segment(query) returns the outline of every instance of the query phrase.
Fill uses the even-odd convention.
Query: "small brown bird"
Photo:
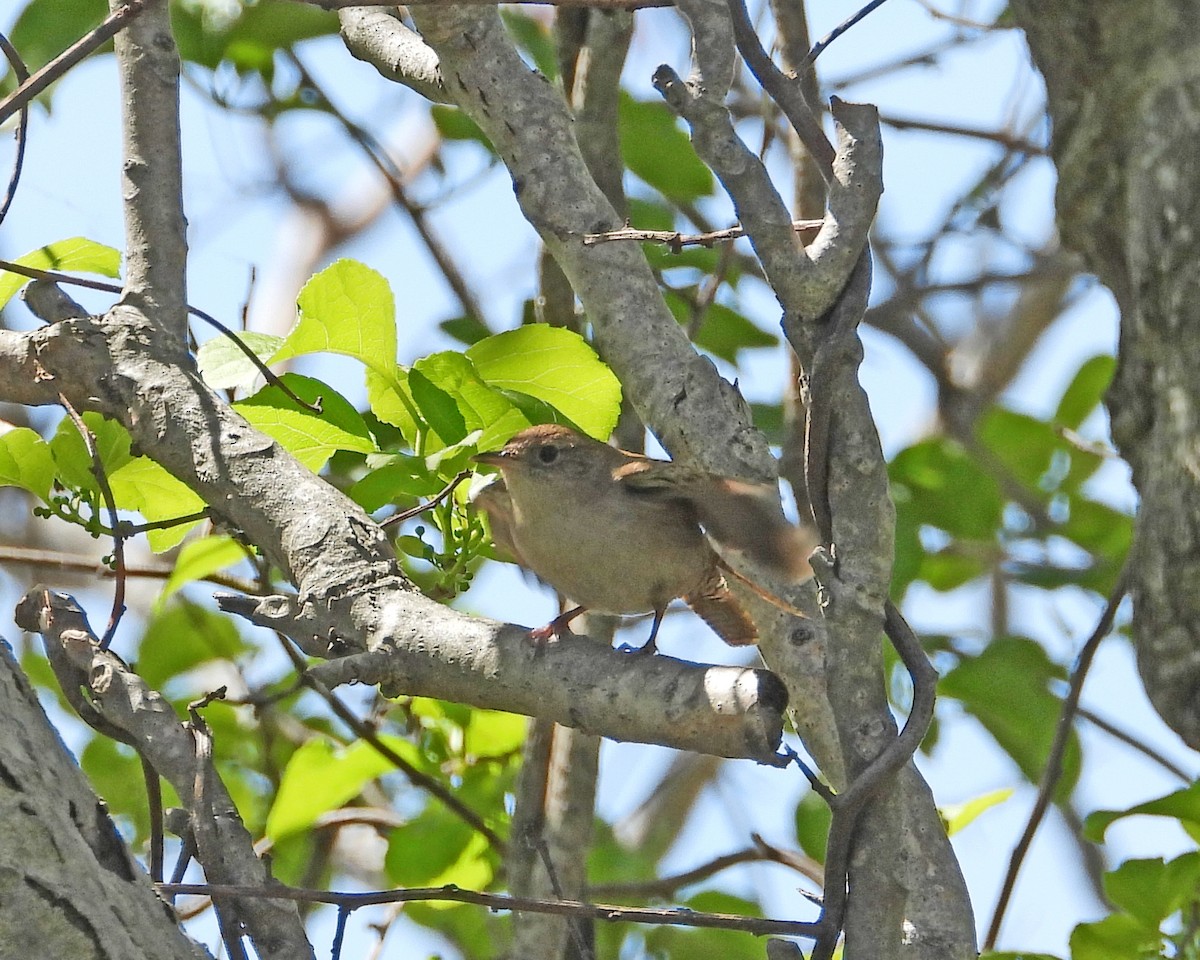
[[[813,543],[781,516],[776,489],[622,451],[559,425],[532,426],[515,435],[499,452],[476,455],[477,462],[498,467],[502,478],[478,492],[474,502],[488,513],[495,543],[577,605],[530,634],[539,641],[566,632],[569,622],[586,610],[623,615],[654,612],[650,638],[639,652],[653,653],[661,620],[671,600],[682,597],[729,645],[745,645],[757,641],[756,626],[727,587],[720,559],[704,534],[796,579],[808,574],[807,554]]]

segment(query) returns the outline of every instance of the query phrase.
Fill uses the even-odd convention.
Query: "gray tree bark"
[[[1134,4],[1113,0],[1068,0],[1053,4],[1014,0],[1010,8],[1027,35],[1033,58],[1045,77],[1053,126],[1052,153],[1059,172],[1057,211],[1063,242],[1083,254],[1090,269],[1112,290],[1122,314],[1117,372],[1108,397],[1114,439],[1130,466],[1142,500],[1128,569],[1138,666],[1148,694],[1163,719],[1193,748],[1200,748],[1200,594],[1193,587],[1200,575],[1200,305],[1200,149],[1200,75],[1195,54],[1200,37],[1200,8],[1186,0],[1147,0]]]
[[[6,642],[0,639],[0,821],[4,826],[4,840],[0,845],[0,957],[33,960],[68,957],[85,960],[113,957],[165,960],[207,960],[209,954],[180,931],[172,911],[156,894],[148,875],[132,857],[105,809],[46,716]]]

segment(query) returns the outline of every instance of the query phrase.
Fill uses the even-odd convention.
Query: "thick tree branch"
[[[583,236],[619,228],[621,220],[592,178],[577,143],[569,112],[559,93],[525,64],[494,10],[415,7],[411,10],[425,41],[437,52],[448,92],[483,129],[509,169],[523,214],[534,225],[571,283],[594,330],[598,350],[620,379],[638,414],[677,458],[701,457],[708,468],[731,475],[771,478],[775,473],[764,438],[752,427],[748,408],[735,389],[717,376],[710,362],[698,356],[664,302],[644,255],[634,244],[584,245]]]
[[[197,855],[210,882],[240,884],[260,888],[272,882],[267,867],[254,851],[253,842],[210,762],[198,762],[197,745],[193,732],[180,722],[169,703],[149,687],[114,654],[101,650],[81,608],[71,598],[36,587],[23,598],[17,609],[17,622],[23,629],[42,634],[50,662],[64,691],[87,691],[83,716],[101,731],[133,746],[158,774],[169,780],[191,815],[189,825],[197,845]],[[266,900],[245,900],[233,910],[254,941],[260,956],[291,960],[314,956],[295,905]]]

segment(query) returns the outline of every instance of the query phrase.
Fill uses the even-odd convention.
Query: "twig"
[[[118,525],[123,536],[130,538],[139,534],[155,530],[171,529],[175,527],[198,522],[210,518],[210,510],[206,508],[192,514],[139,524],[123,521]]]
[[[111,576],[115,574],[103,561],[59,551],[36,549],[5,544],[0,546],[0,562],[41,566],[94,573],[103,576]],[[261,591],[256,585],[241,578],[214,573],[200,579],[207,582],[253,595]],[[174,569],[169,566],[126,566],[125,573],[130,578],[168,579]]]
[[[589,892],[608,897],[632,898],[669,897],[681,888],[695,884],[729,868],[745,863],[762,862],[778,863],[790,867],[816,883],[822,883],[822,871],[820,865],[806,857],[778,850],[755,836],[756,845],[731,853],[716,857],[689,870],[648,881],[619,884],[600,885],[589,888]]]
[[[615,905],[518,897],[463,889],[450,885],[434,888],[411,888],[355,893],[306,889],[277,884],[266,887],[225,884],[162,884],[157,888],[168,896],[187,895],[281,899],[299,902],[332,904],[353,910],[368,906],[401,902],[444,901],[481,905],[493,910],[522,911],[605,921],[737,930],[758,936],[771,935],[816,936],[817,923],[698,912],[683,908],[671,909],[633,908]]]
[[[734,240],[745,236],[745,230],[740,224],[730,227],[698,234],[687,234],[677,231],[642,230],[628,226],[617,230],[600,233],[584,234],[582,241],[585,246],[616,241],[633,241],[659,243],[666,245],[675,253],[684,247],[696,245],[710,247],[719,242]],[[798,233],[820,229],[824,220],[803,219],[793,221],[793,228]]]
[[[190,806],[193,813],[193,823],[209,824],[216,820],[218,813],[215,807],[210,779],[213,769],[212,740],[211,733],[199,710],[212,699],[223,696],[224,688],[220,691],[188,705],[189,721],[187,725],[193,737],[195,753],[195,766],[193,782],[193,793]],[[215,908],[223,942],[231,960],[247,960],[241,936],[241,925],[237,917],[237,911],[228,898],[214,896],[212,901]]]
[[[13,168],[3,201],[0,205],[0,224],[4,221],[13,202],[23,169],[28,123],[28,103],[20,107],[20,117],[15,137],[16,151]],[[29,76],[26,65],[5,34],[0,34],[0,48],[9,62],[19,83],[26,81]]]
[[[130,0],[124,6],[110,14],[103,22],[57,57],[46,64],[18,86],[0,105],[0,125],[15,112],[23,108],[35,97],[85,57],[111,38],[142,12],[150,0]]]
[[[1100,643],[1109,635],[1118,609],[1127,592],[1129,575],[1127,566],[1122,571],[1093,632],[1083,646],[1071,676],[1068,693],[1064,700],[1054,737],[1045,765],[1036,800],[1025,828],[1014,850],[989,927],[983,948],[986,952],[994,948],[1021,866],[1039,826],[1052,800],[1054,791],[1063,773],[1062,762],[1078,708],[1084,682]]]
[[[331,948],[331,960],[340,960],[347,922],[351,909],[345,906],[341,906],[338,910],[336,928]]]
[[[120,529],[120,523],[114,496],[92,434],[79,414],[61,392],[58,398],[80,434],[92,462],[92,470],[109,513],[116,575],[113,603],[107,627],[99,642],[99,649],[107,651],[124,611],[125,581],[124,535]]]
[[[360,738],[403,773],[413,785],[435,796],[450,810],[489,841],[498,852],[504,852],[505,841],[484,822],[483,818],[439,781],[415,767],[383,741],[377,732],[355,715],[324,683],[312,676],[303,657],[293,648],[291,640],[282,633],[275,632],[284,651],[292,662],[301,681],[325,701],[333,712]]]
[[[786,76],[774,63],[763,47],[749,16],[744,0],[730,0],[729,7],[732,18],[735,41],[738,49],[747,65],[764,90],[779,106],[796,132],[827,184],[831,179],[835,151],[821,127],[796,78]],[[811,55],[804,65],[804,69],[808,68],[815,57]]]
[[[323,412],[319,396],[316,403],[309,403],[298,396],[278,377],[266,365],[231,329],[204,311],[190,305],[186,305],[187,312],[208,324],[230,340],[256,368],[269,384],[278,388],[299,406],[318,415]],[[123,294],[123,287],[106,282],[75,277],[61,272],[44,270],[0,259],[0,271],[8,271],[37,280],[73,285],[115,294]]]
[[[438,493],[428,500],[411,508],[386,519],[379,525],[384,529],[419,515],[436,506],[444,500],[466,479],[472,475],[470,471],[462,471]]]
[[[884,114],[880,114],[880,123],[900,130],[917,130],[940,134],[984,140],[1000,144],[1012,152],[1038,156],[1048,155],[1048,148],[1019,136],[1000,130],[994,130],[913,118]]]
[[[1077,715],[1154,762],[1185,783],[1192,783],[1196,778],[1179,766],[1164,754],[1141,740],[1085,707],[1077,707]]]
[[[806,67],[811,66],[829,45],[845,33],[872,12],[883,4],[887,0],[872,0],[849,18],[837,26],[828,34],[814,45],[807,57],[805,63]]]
[[[430,255],[434,260],[465,313],[485,324],[486,318],[477,299],[444,245],[434,234],[423,206],[413,201],[405,189],[403,176],[378,140],[367,130],[351,121],[331,100],[295,53],[289,50],[287,55],[299,72],[303,83],[317,95],[325,107],[372,162],[384,178],[395,201],[407,214]]]

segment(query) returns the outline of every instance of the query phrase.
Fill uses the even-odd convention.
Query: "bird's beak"
[[[510,461],[509,458],[501,451],[475,454],[471,459],[475,462],[486,465],[499,467]]]

